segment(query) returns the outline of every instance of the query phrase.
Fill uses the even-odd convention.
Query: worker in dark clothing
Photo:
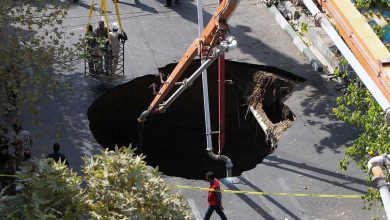
[[[88,25],[86,35],[85,33],[86,43],[86,48],[88,64],[90,74],[96,74],[97,67],[97,63],[99,58],[99,53],[97,49],[97,46],[96,35],[93,30],[93,26],[92,25]]]
[[[69,164],[67,160],[66,159],[65,155],[59,151],[60,149],[60,145],[58,143],[54,143],[53,148],[54,152],[51,154],[49,154],[47,158],[52,158],[54,161],[59,162],[61,159],[61,162],[64,162],[65,160],[65,165],[69,166]]]
[[[4,126],[0,124],[0,151],[6,150],[8,154],[8,152],[10,144],[10,140],[8,136],[8,128],[7,128]]]
[[[0,124],[0,172],[1,174],[5,174],[14,175],[16,171],[16,160],[15,156],[11,153],[9,151],[10,144],[10,140],[8,136],[8,130],[4,125]],[[15,178],[16,177],[8,176],[0,176],[0,191],[4,190],[4,195],[14,195],[15,193],[16,185],[14,184]]]
[[[99,25],[95,32],[96,40],[101,53],[99,56],[98,69],[98,74],[102,73],[106,73],[108,76],[109,65],[110,61],[109,52],[109,37],[108,35],[109,33],[106,26],[105,27],[105,22],[101,19],[98,24]]]
[[[166,5],[163,7],[172,7],[172,0],[166,0]],[[179,0],[175,0],[175,3],[178,4],[181,2]]]
[[[205,220],[209,220],[213,212],[214,212],[215,210],[222,220],[226,220],[227,219],[223,211],[222,202],[222,194],[219,190],[221,189],[220,184],[218,179],[214,177],[214,173],[212,172],[207,172],[206,175],[206,179],[210,184],[208,195],[208,202],[209,206],[204,218]]]

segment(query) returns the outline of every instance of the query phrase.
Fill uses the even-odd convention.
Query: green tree
[[[360,132],[359,136],[353,141],[351,145],[346,148],[344,157],[340,162],[341,169],[346,169],[351,160],[353,160],[357,163],[358,167],[367,172],[367,161],[374,156],[390,153],[390,123],[386,122],[385,116],[383,110],[368,90],[358,78],[350,81],[347,78],[347,74],[343,73],[338,73],[338,75],[344,78],[349,83],[343,95],[337,98],[337,107],[332,110],[338,118],[358,128]],[[369,188],[367,193],[364,197],[366,204],[366,208],[370,209],[375,201],[380,201],[379,191],[375,188]]]
[[[359,8],[368,8],[372,6],[377,6],[390,7],[390,2],[387,0],[356,0],[355,3],[356,7]]]
[[[350,82],[347,87],[345,94],[337,98],[337,107],[333,109],[333,111],[339,119],[355,126],[360,130],[360,134],[356,140],[350,146],[346,148],[345,155],[342,161],[340,162],[341,168],[346,169],[351,158],[356,161],[358,166],[364,170],[366,170],[368,160],[373,156],[374,156],[386,153],[390,153],[390,124],[385,120],[383,111],[371,94],[368,89],[364,87],[362,83],[357,79]]]
[[[8,219],[16,218],[21,219],[126,219],[191,219],[192,217],[189,207],[184,198],[177,193],[171,193],[170,189],[161,177],[158,170],[147,166],[143,156],[135,155],[133,148],[123,147],[114,151],[105,150],[102,154],[84,158],[83,178],[75,174],[62,163],[55,163],[50,159],[44,159],[40,161],[35,172],[23,171],[17,174],[20,181],[24,187],[21,193],[15,196],[3,197],[0,209],[0,213],[6,212]],[[81,182],[85,183],[85,187],[80,188]]]
[[[72,34],[67,34],[60,30],[60,25],[62,25],[67,13],[68,4],[58,3],[61,1],[29,0],[0,0],[0,58],[1,62],[0,67],[0,104],[1,102],[0,114],[6,113],[4,111],[16,110],[20,104],[25,101],[28,103],[36,104],[42,94],[50,94],[57,87],[57,83],[52,79],[53,75],[47,74],[49,68],[53,66],[62,70],[68,70],[72,67],[71,62],[79,57],[77,46],[66,43]]]

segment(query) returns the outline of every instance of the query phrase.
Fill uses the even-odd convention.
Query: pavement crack
[[[140,39],[144,39],[144,41],[147,47],[150,51],[152,55],[154,63],[154,67],[157,69],[158,69],[157,64],[155,53],[153,49],[150,45],[149,39],[146,37],[147,35],[142,26],[140,25],[139,24],[140,30],[140,35],[142,38]]]

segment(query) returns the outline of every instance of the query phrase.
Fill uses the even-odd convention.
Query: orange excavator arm
[[[159,105],[160,105],[187,68],[194,58],[198,55],[203,59],[207,59],[211,55],[211,51],[223,41],[223,37],[228,30],[227,21],[233,13],[237,6],[240,0],[223,0],[219,5],[216,11],[212,17],[210,21],[203,31],[200,37],[194,40],[172,72],[164,83],[146,111],[142,113],[138,120],[141,122],[145,121],[147,116],[151,113],[159,112]]]

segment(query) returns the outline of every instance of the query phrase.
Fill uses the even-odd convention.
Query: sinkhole
[[[268,126],[273,126],[290,124],[294,120],[293,113],[282,103],[283,99],[291,90],[296,82],[302,81],[302,79],[288,72],[273,67],[226,61],[226,92],[225,96],[226,108],[226,142],[222,153],[230,158],[234,164],[233,171],[234,177],[253,168],[263,160],[271,151],[270,143],[266,141],[266,136],[256,120],[249,110],[249,105],[253,106],[266,118]],[[144,125],[142,144],[142,152],[148,165],[157,166],[163,174],[191,179],[204,179],[205,173],[211,170],[215,172],[218,177],[225,177],[226,171],[224,162],[211,159],[206,152],[205,126],[204,121],[202,83],[200,76],[193,85],[189,88],[167,109],[166,113],[149,116]],[[120,146],[137,145],[140,129],[137,119],[142,112],[148,107],[154,96],[150,86],[154,83],[160,86],[160,76],[146,75],[116,87],[97,99],[88,109],[88,117],[92,134],[101,146],[112,149],[116,145]],[[217,61],[208,68],[211,123],[213,132],[218,129]],[[188,77],[201,65],[197,59],[188,68],[181,78]],[[176,64],[170,64],[158,70],[166,77],[174,68]],[[218,151],[217,135],[213,135],[213,142],[214,154]]]

